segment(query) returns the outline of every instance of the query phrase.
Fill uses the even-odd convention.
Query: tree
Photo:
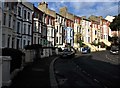
[[[82,45],[82,41],[83,42],[81,39],[82,35],[81,33],[77,33],[75,36],[75,43],[79,43],[81,48]]]
[[[113,18],[113,22],[111,22],[109,27],[110,27],[112,31],[120,31],[120,13],[117,17],[116,15],[114,20]]]
[[[78,33],[74,36],[76,36],[75,41],[75,43],[79,43],[81,39],[82,35],[81,33]]]

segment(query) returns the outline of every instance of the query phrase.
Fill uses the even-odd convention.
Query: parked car
[[[66,48],[65,48],[61,54],[60,57],[63,58],[69,58],[74,56],[76,54],[74,52]]]
[[[82,48],[81,53],[84,54],[90,53],[91,51],[89,47],[87,46],[83,47]]]
[[[112,44],[110,51],[111,54],[119,54],[119,46],[113,45]]]

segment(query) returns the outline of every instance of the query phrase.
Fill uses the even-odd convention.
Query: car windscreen
[[[119,50],[119,47],[117,46],[113,46],[112,45],[111,50]]]

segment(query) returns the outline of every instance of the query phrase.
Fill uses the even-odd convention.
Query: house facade
[[[47,41],[48,41],[47,45],[50,46],[55,46],[56,42],[55,44],[55,34],[56,36],[55,32],[56,34],[55,29],[55,22],[56,12],[52,10],[51,11],[48,7],[48,4],[45,2],[41,2],[40,4],[39,2],[38,9],[40,10],[46,14],[47,15],[44,20],[45,20],[45,24],[47,25]]]
[[[17,17],[16,19],[17,13],[17,2],[12,2],[14,3],[11,2],[7,3],[9,2],[5,2],[1,4],[3,4],[2,7],[3,5],[2,16],[2,47],[5,48],[5,47],[12,48],[16,48],[16,32],[15,34],[16,29],[16,25]]]
[[[56,13],[55,26],[56,36],[56,40],[55,38],[56,42],[56,46],[59,47],[64,47],[64,37],[66,36],[64,36],[65,22],[65,18],[59,14],[57,13]]]
[[[17,28],[16,32],[17,34],[17,38],[16,45],[17,49],[23,49],[25,45],[31,45],[32,39],[32,20],[33,8],[33,4],[28,2],[19,2],[17,8]]]
[[[91,22],[91,21],[85,18],[82,18],[81,23],[81,28],[82,40],[87,43],[91,43],[92,41],[92,37],[93,37],[91,33],[92,33]]]
[[[66,7],[61,7],[59,10],[59,14],[65,18],[64,32],[65,36],[64,35],[65,39],[64,38],[65,45],[69,45],[73,46],[74,44],[74,15],[68,12]]]
[[[80,44],[79,46],[80,41],[78,44],[78,40],[80,40],[81,40],[82,34],[81,27],[81,17],[75,16],[74,17],[74,48],[79,48]],[[76,35],[81,35],[81,37],[78,39],[78,36]]]
[[[33,25],[32,29],[33,27],[32,32],[32,44],[39,44],[44,45],[45,44],[46,36],[46,32],[47,28],[44,23],[43,17],[45,14],[36,7],[34,6],[33,20],[32,23],[33,23],[32,27]]]

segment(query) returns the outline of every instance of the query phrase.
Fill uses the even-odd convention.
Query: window
[[[59,44],[62,44],[62,39],[63,38],[59,37]]]
[[[5,3],[4,6],[7,7],[8,7],[8,2],[3,2]]]
[[[45,19],[45,15],[43,15],[42,23],[43,22],[44,23],[45,22],[46,24]]]
[[[5,47],[5,34],[2,34],[2,47]]]
[[[97,32],[95,29],[95,34],[96,36]]]
[[[24,24],[24,32],[22,33],[26,34],[26,24]]]
[[[49,19],[49,23],[47,24],[51,25],[51,19]]]
[[[28,39],[28,45],[30,45],[30,41]]]
[[[41,22],[39,25],[39,31],[41,34]]]
[[[34,22],[34,29],[35,33],[37,28],[36,27],[36,22]]]
[[[51,35],[53,38],[53,29],[51,29]]]
[[[38,18],[38,13],[35,12],[34,15],[35,18]]]
[[[14,48],[14,44],[15,38],[12,38],[12,48]]]
[[[20,40],[18,38],[17,40],[17,49],[19,49],[19,44]]]
[[[30,12],[28,12],[28,18],[30,21]]]
[[[6,25],[6,13],[4,13],[3,20],[3,25]]]
[[[15,24],[16,26],[15,21],[15,20],[13,20],[13,30],[15,30]]]
[[[88,33],[90,31],[88,28]]]
[[[20,22],[17,22],[17,33],[21,32],[20,31]]]
[[[56,43],[58,43],[58,37],[56,37]]]
[[[21,7],[18,7],[18,15],[20,18],[21,14]]]
[[[26,44],[26,41],[24,39],[23,44],[23,48]]]
[[[58,25],[57,28],[56,32],[58,32]]]
[[[61,34],[62,32],[62,27],[61,25],[60,32]]]
[[[24,19],[26,19],[26,10],[24,10]]]
[[[11,27],[11,15],[9,15],[9,27]]]
[[[42,15],[39,15],[39,20],[42,21]]]
[[[90,43],[90,37],[88,37],[88,43]]]
[[[104,34],[104,39],[106,39],[105,35]]]
[[[42,39],[40,39],[40,44],[42,44]]]
[[[34,44],[36,44],[36,37],[34,37]]]
[[[7,47],[11,46],[10,45],[10,35],[8,35]]]
[[[30,36],[30,32],[31,28],[30,30],[30,25],[28,25],[28,33]]]
[[[46,40],[44,40],[44,44],[46,45]]]

